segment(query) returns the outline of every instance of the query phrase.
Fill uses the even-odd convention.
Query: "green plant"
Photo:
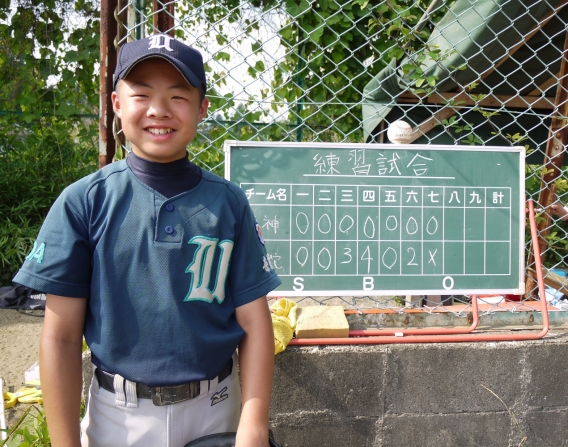
[[[4,442],[0,443],[0,447],[50,447],[51,443],[44,411],[41,406],[32,405],[26,409],[14,426],[10,429],[6,430],[8,434],[7,438]]]
[[[52,203],[66,185],[95,170],[97,161],[98,124],[95,120],[98,110],[98,84],[94,69],[97,58],[99,41],[98,5],[87,0],[76,2],[68,0],[41,2],[17,0],[10,2],[0,2],[0,76],[3,82],[0,98],[0,214],[2,218],[0,225],[0,285],[8,284],[31,247],[41,224]]]
[[[392,298],[395,303],[400,307],[405,307],[406,305],[406,300],[404,296],[401,296],[397,295]]]
[[[97,127],[95,122],[83,124],[80,137],[76,139],[70,133],[74,122],[53,117],[45,117],[33,122],[33,125],[24,130],[13,117],[0,117],[0,173],[0,189],[2,196],[0,203],[0,214],[3,218],[0,227],[0,284],[8,284],[32,246],[42,222],[52,204],[64,187],[96,169],[96,137]],[[21,133],[15,131],[11,136],[5,129],[21,129]]]
[[[550,222],[550,226],[549,231],[546,237],[548,249],[542,254],[543,264],[549,268],[557,266],[560,263],[565,263],[565,257],[568,256],[568,233],[567,224],[558,219],[553,218]],[[551,171],[540,165],[525,164],[525,189],[527,193],[527,197],[537,201],[542,185],[542,178]],[[564,197],[568,192],[568,167],[564,167],[560,175],[554,182],[554,188],[557,196]],[[535,216],[537,224],[544,222],[548,219],[542,212],[537,211]],[[526,238],[527,244],[530,239],[530,233],[527,225]]]
[[[419,48],[432,30],[431,23],[443,16],[444,7],[438,8],[426,26],[418,32],[412,31],[431,1],[392,0],[375,3],[364,0],[322,0],[315,2],[304,0],[253,0],[243,3],[236,0],[224,0],[217,2],[199,0],[180,5],[176,12],[185,29],[201,29],[205,41],[214,41],[222,50],[211,52],[212,60],[208,67],[210,114],[215,120],[208,120],[207,127],[201,134],[210,145],[218,149],[225,139],[299,141],[318,140],[333,134],[333,140],[359,142],[363,137],[359,123],[361,94],[370,77],[390,63],[392,58],[401,59],[414,48]],[[258,95],[271,103],[271,110],[258,108],[258,101],[220,92],[231,80],[224,69],[236,55],[229,49],[239,45],[246,46],[246,83],[262,80]],[[284,55],[273,67],[269,40],[261,28],[262,17],[272,16],[277,25],[281,49],[286,50]],[[231,33],[231,24],[237,24],[243,32],[234,37]],[[436,48],[430,48],[428,57],[437,58],[441,56]],[[423,81],[416,79],[417,84],[436,82],[432,77]],[[269,115],[273,111],[280,117],[278,123]],[[184,37],[184,30],[176,30],[177,37]],[[271,124],[258,123],[265,117]],[[209,156],[201,152],[197,159]]]

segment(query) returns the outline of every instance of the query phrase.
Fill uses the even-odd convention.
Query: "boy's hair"
[[[205,97],[207,87],[206,83],[206,79],[202,56],[200,52],[178,40],[166,34],[157,34],[147,38],[131,42],[125,43],[120,49],[118,56],[117,66],[113,79],[113,89],[116,90],[118,81],[126,78],[131,69],[139,62],[148,58],[159,57],[164,59],[169,62],[179,71],[189,84],[200,90],[201,103]]]

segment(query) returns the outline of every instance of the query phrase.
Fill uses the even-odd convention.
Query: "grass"
[[[0,443],[0,447],[50,447],[51,443],[47,426],[45,415],[43,408],[37,405],[32,405],[26,409],[22,415],[13,427],[7,430],[8,436],[6,440]]]
[[[482,384],[480,385],[500,401],[507,411],[512,422],[515,426],[520,436],[521,440],[517,447],[523,447],[527,441],[527,437],[520,426],[519,422],[510,409],[500,397],[493,391],[487,387]]]
[[[49,434],[44,410],[42,406],[38,405],[30,405],[23,413],[14,426],[5,430],[0,429],[0,432],[4,431],[8,433],[7,439],[3,441],[0,440],[0,447],[51,447],[51,442]],[[85,412],[85,405],[82,399],[81,404],[80,416],[82,420]],[[88,348],[84,339],[83,340],[83,347],[82,351],[85,352]]]

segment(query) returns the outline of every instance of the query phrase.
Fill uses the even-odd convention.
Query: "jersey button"
[[[166,226],[165,229],[164,229],[167,234],[172,234],[174,230],[172,226]]]
[[[174,208],[175,208],[173,204],[169,203],[167,205],[166,203],[165,209],[170,212],[174,210]]]

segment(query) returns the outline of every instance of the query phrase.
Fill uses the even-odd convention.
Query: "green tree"
[[[245,54],[249,67],[247,72],[251,79],[267,74],[272,81],[270,87],[260,91],[260,99],[272,98],[274,113],[284,104],[287,109],[287,120],[250,133],[249,138],[259,138],[285,140],[362,141],[360,100],[365,86],[373,76],[394,58],[398,60],[424,45],[435,23],[446,10],[443,1],[419,30],[414,29],[432,1],[391,0],[376,2],[365,0],[253,0],[245,4],[230,0],[219,2],[198,0],[180,8],[181,20],[186,28],[203,30],[203,40],[214,38],[219,45],[231,47],[234,42],[230,35],[231,24],[238,23],[244,31],[236,40],[237,43],[250,42],[250,53]],[[265,62],[266,42],[273,37],[267,35],[265,39],[251,37],[268,14],[272,14],[278,23],[278,36],[285,55],[274,66],[268,66]],[[228,94],[212,104],[212,110],[217,113],[227,112],[235,105]],[[226,83],[227,75],[221,70],[208,75],[219,88]],[[225,62],[236,56],[225,50],[213,54],[214,60]],[[251,115],[248,119],[266,118],[269,114],[267,110]],[[432,48],[425,56],[439,57]],[[421,67],[419,59],[413,67]]]
[[[444,13],[442,5],[419,30],[417,25],[431,1],[391,0],[372,2],[365,0],[254,0],[249,2],[197,0],[192,2],[176,1],[176,18],[182,25],[175,31],[178,37],[192,39],[187,33],[199,30],[198,44],[213,57],[208,67],[210,115],[190,148],[194,161],[222,175],[223,154],[221,148],[225,139],[299,141],[362,141],[360,101],[364,87],[372,77],[394,58],[398,60],[423,46],[435,21]],[[6,282],[27,251],[48,208],[63,187],[86,173],[96,169],[97,125],[96,116],[98,109],[98,85],[95,67],[98,57],[99,6],[95,0],[70,1],[4,0],[0,5],[0,75],[4,81],[0,96],[0,162],[3,174],[1,210],[5,223],[0,230],[0,280]],[[236,78],[225,69],[231,61],[248,64],[245,83],[261,81],[262,87],[244,99],[242,93],[237,102],[231,84]],[[268,17],[273,20],[282,56],[275,59],[268,45],[273,36],[262,34],[262,23]],[[419,69],[422,61],[418,60],[404,69]],[[148,13],[152,2],[143,1],[141,9]],[[270,102],[272,107],[259,106],[259,99]],[[149,34],[153,32],[151,23],[143,24]],[[423,57],[437,57],[434,48]],[[219,49],[207,48],[213,41]],[[240,54],[233,49],[241,44]],[[234,29],[240,30],[235,39]]]
[[[98,57],[99,4],[88,1],[51,1],[19,0],[0,3],[0,78],[2,82],[0,93],[0,216],[0,285],[8,284],[32,245],[38,230],[49,208],[64,187],[97,168],[97,142],[98,84],[95,68]]]

